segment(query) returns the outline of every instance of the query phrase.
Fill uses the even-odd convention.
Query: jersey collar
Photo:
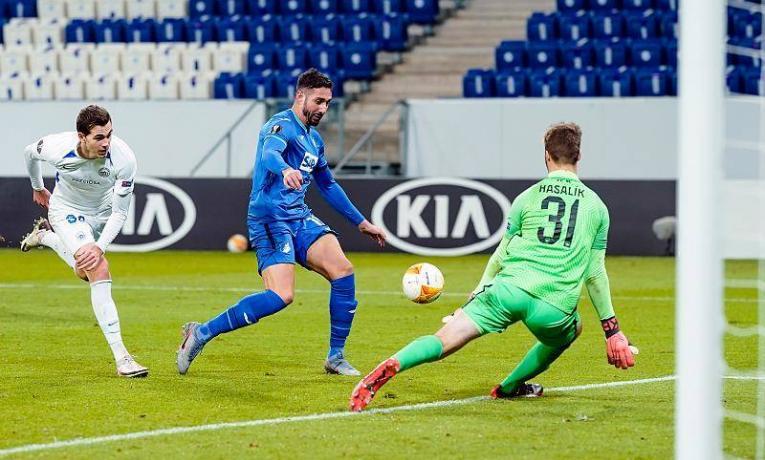
[[[289,112],[292,117],[296,122],[303,130],[306,134],[310,134],[310,128],[303,124],[303,123],[297,115],[292,108],[291,109],[290,107]]]
[[[578,176],[574,173],[569,171],[563,170],[556,170],[556,171],[549,172],[548,177],[555,178],[561,178],[574,179],[579,180]]]

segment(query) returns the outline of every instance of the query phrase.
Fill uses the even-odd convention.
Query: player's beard
[[[317,126],[320,122],[323,117],[323,114],[316,112],[310,112],[304,105],[303,110],[303,114],[309,126]]]

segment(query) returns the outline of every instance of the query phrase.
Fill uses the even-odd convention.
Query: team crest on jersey
[[[100,176],[105,178],[110,176],[110,171],[108,168],[104,167],[103,167],[98,170],[99,177]]]
[[[311,173],[317,164],[318,160],[318,156],[314,155],[309,152],[305,152],[304,156],[300,165],[299,169],[306,172]]]

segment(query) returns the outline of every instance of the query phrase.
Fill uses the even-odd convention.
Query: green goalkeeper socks
[[[559,347],[555,348],[546,346],[538,341],[529,351],[523,359],[513,371],[501,382],[500,386],[503,393],[511,393],[521,384],[538,375],[548,369],[551,364],[569,347],[567,346]]]
[[[399,372],[416,366],[421,364],[439,360],[443,351],[443,345],[440,339],[434,335],[430,335],[417,338],[394,355],[400,364]]]

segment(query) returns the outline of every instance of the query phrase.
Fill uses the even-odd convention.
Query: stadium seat
[[[128,75],[142,74],[150,71],[151,56],[156,50],[156,45],[152,43],[129,43],[126,47],[121,57],[120,67],[123,74]]]
[[[274,69],[276,61],[276,49],[274,45],[270,44],[260,44],[256,45],[250,45],[247,57],[247,69],[248,73],[260,73],[264,71]]]
[[[309,50],[310,65],[325,73],[330,73],[342,67],[342,63],[340,59],[340,55],[338,47],[333,45],[314,45]]]
[[[375,2],[374,1],[372,7],[372,11],[377,14],[382,15],[400,14],[406,12],[404,0],[379,0]]]
[[[564,94],[569,97],[594,97],[598,95],[596,74],[594,72],[584,71],[572,71],[566,73],[564,77]]]
[[[349,14],[357,14],[364,13],[372,11],[371,4],[370,0],[342,0],[342,12]]]
[[[248,14],[254,17],[258,16],[269,15],[273,15],[278,12],[277,5],[280,0],[247,0],[247,10]]]
[[[302,43],[310,41],[309,23],[307,17],[297,16],[285,16],[278,19],[278,27],[280,38],[283,43]]]
[[[183,19],[177,18],[166,18],[159,21],[156,21],[154,25],[156,41],[160,43],[167,42],[186,42],[186,23]]]
[[[262,100],[268,98],[276,97],[276,78],[272,75],[260,76],[262,75],[248,75],[244,77],[244,98]]]
[[[54,19],[39,19],[32,27],[32,35],[33,41],[37,46],[46,45],[55,45],[64,43],[64,29],[65,25],[62,19],[52,18]]]
[[[181,99],[188,100],[199,100],[210,99],[212,96],[212,79],[205,74],[201,73],[182,73],[178,75],[179,87],[179,95]]]
[[[526,95],[527,89],[527,76],[525,71],[519,70],[514,71],[506,71],[497,73],[495,80],[496,96],[499,97],[522,97]]]
[[[641,11],[648,10],[653,8],[653,0],[622,0],[622,7],[626,10],[636,10]]]
[[[598,72],[598,84],[600,96],[613,97],[625,97],[634,96],[633,72],[624,68],[622,69],[606,69]]]
[[[377,66],[375,45],[368,43],[356,43],[348,44],[343,50],[343,68],[345,72],[345,76],[349,79],[370,79],[374,76]]]
[[[297,80],[297,75],[287,73],[285,74],[280,74],[276,79],[276,96],[280,98],[292,100],[295,96]]]
[[[157,14],[157,6],[155,0],[130,0],[126,2],[126,17],[130,20],[138,18],[154,18]]]
[[[121,78],[119,74],[107,73],[97,73],[85,80],[85,95],[88,100],[114,100],[117,98],[116,85],[117,80]]]
[[[7,75],[25,73],[29,71],[28,60],[29,55],[32,50],[31,46],[27,47],[21,47],[7,48],[0,52],[0,75]]]
[[[45,74],[37,74],[23,80],[24,99],[26,100],[45,101],[53,99],[53,85],[52,76]]]
[[[636,40],[631,43],[629,48],[630,52],[630,60],[632,65],[638,67],[657,67],[664,64],[662,57],[662,45],[660,41],[656,40]]]
[[[110,44],[99,44],[90,54],[90,68],[92,73],[120,73],[122,57],[126,49],[125,43],[112,43]]]
[[[214,50],[215,44],[210,43],[210,44],[201,45],[197,43],[189,44],[188,48],[181,51],[181,65],[184,72],[191,73],[203,73],[212,71],[212,51]]]
[[[28,56],[29,62],[29,69],[32,74],[52,73],[56,73],[59,71],[58,60],[58,54],[61,49],[51,45],[46,45],[48,46],[39,47],[33,50]]]
[[[41,19],[56,19],[61,20],[67,17],[66,12],[65,0],[37,0],[37,16]]]
[[[21,73],[13,73],[11,74],[0,74],[0,100],[7,101],[14,101],[23,100],[24,96],[23,87],[23,78]]]
[[[183,18],[187,17],[187,7],[188,3],[187,0],[157,0],[156,7],[156,15],[157,19],[174,18]]]
[[[412,22],[420,24],[435,24],[440,12],[438,0],[406,0],[406,10]]]
[[[370,42],[375,40],[373,23],[370,17],[364,13],[360,15],[351,17],[346,17],[342,24],[343,28],[343,38],[346,43],[363,43]]]
[[[664,57],[665,55],[667,65],[671,67],[677,67],[677,63],[678,45],[677,41],[673,40],[672,41],[668,41],[664,43]]]
[[[278,69],[285,71],[291,71],[297,69],[303,69],[307,68],[308,60],[308,54],[306,46],[299,45],[287,45],[277,48],[276,53]]]
[[[342,22],[340,17],[331,14],[324,17],[314,19],[311,24],[311,35],[315,43],[320,43],[329,44],[340,41],[341,37],[340,33]]]
[[[626,14],[625,17],[627,36],[634,39],[641,39],[643,40],[657,38],[658,36],[658,29],[656,17],[650,10],[645,12],[636,14]]]
[[[59,54],[59,67],[61,72],[65,74],[85,73],[89,71],[90,67],[90,54],[94,48],[94,44],[86,44],[68,43]]]
[[[390,51],[403,51],[407,49],[409,39],[406,20],[402,15],[395,13],[391,13],[377,18],[373,20],[375,29],[375,35],[383,50]]]
[[[129,43],[152,43],[156,41],[154,33],[156,28],[156,20],[149,18],[145,19],[135,19],[127,23],[125,35],[125,41]]]
[[[125,42],[127,37],[126,38],[127,22],[123,19],[119,19],[115,20],[111,19],[106,19],[96,23],[95,29],[95,41],[98,43],[104,43]]]
[[[593,56],[593,48],[591,43],[587,39],[583,39],[577,42],[565,42],[560,45],[560,55],[562,67],[576,69],[584,69],[593,65],[594,61]]]
[[[557,42],[552,41],[540,42],[528,42],[527,49],[529,66],[532,68],[540,68],[555,67],[559,65],[558,47]]]
[[[156,49],[150,53],[150,66],[153,72],[168,73],[177,73],[181,71],[181,56],[187,47],[185,43],[163,43],[157,45]]]
[[[177,76],[176,74],[164,73],[154,73],[148,80],[148,95],[151,100],[177,100],[179,97],[179,86]]]
[[[585,0],[557,0],[557,10],[563,12],[575,12],[585,10],[587,5]]]
[[[583,11],[573,15],[563,15],[558,17],[558,23],[559,37],[563,40],[575,41],[584,38],[588,38],[591,34],[591,29],[590,16]]]
[[[344,92],[345,72],[341,70],[335,70],[326,72],[328,76],[333,83],[332,93],[334,98],[340,98],[344,97]]]
[[[198,18],[208,16],[216,16],[215,5],[215,0],[189,0],[188,5],[188,13],[189,17],[194,18]],[[161,0],[159,2],[161,5]]]
[[[549,69],[545,70],[538,70],[531,73],[529,79],[529,96],[534,97],[556,97],[562,95],[561,89],[561,74],[559,70],[555,69]]]
[[[733,21],[733,36],[740,38],[753,39],[762,35],[763,31],[763,27],[762,13],[758,12],[754,13],[745,12],[736,16]]]
[[[73,19],[65,26],[65,41],[68,43],[91,43],[95,41],[95,24],[93,20]]]
[[[282,0],[279,2],[280,12],[283,15],[297,15],[304,14],[308,13],[308,4],[307,0]]]
[[[245,33],[246,35],[246,22],[237,17],[235,18],[219,18],[214,24],[216,40],[219,42],[241,42],[246,40]]]
[[[463,78],[463,95],[467,98],[479,98],[494,97],[496,93],[495,87],[496,81],[494,70],[476,69],[469,69]]]
[[[501,41],[499,46],[495,50],[495,66],[498,71],[502,71],[509,70],[520,67],[524,67],[527,65],[526,44],[524,41],[512,40]]]
[[[670,12],[660,16],[659,23],[659,31],[661,36],[668,39],[676,40],[679,38],[678,29],[678,18],[677,13]]]
[[[5,0],[6,7],[11,17],[22,18],[30,18],[37,17],[37,4],[36,0]]]
[[[635,74],[636,96],[665,96],[669,94],[667,74],[663,71],[658,69],[638,69]]]
[[[527,36],[529,41],[542,41],[553,40],[558,37],[557,31],[556,16],[555,14],[547,14],[538,12],[534,12],[527,22]]]
[[[220,16],[234,16],[236,15],[241,16],[246,14],[246,0],[215,0],[215,6],[216,14]]]
[[[97,0],[96,5],[96,15],[98,19],[110,19],[125,18],[126,14],[125,7],[125,0]]]
[[[85,99],[85,84],[83,76],[80,74],[72,74],[70,75],[64,75],[53,79],[53,84],[54,96],[56,100],[81,100]]]
[[[122,100],[144,100],[148,99],[148,77],[144,74],[128,74],[117,80],[117,99]]]
[[[4,42],[6,47],[13,46],[31,46],[34,44],[33,40],[32,25],[36,20],[13,18],[3,26],[3,32]]]
[[[624,44],[616,38],[612,40],[597,40],[593,42],[593,50],[595,57],[595,65],[599,67],[608,67],[617,68],[626,65],[626,48]]]
[[[617,5],[617,0],[589,0],[589,8],[593,10],[602,11],[612,11],[617,8],[618,4]]]
[[[277,22],[270,16],[267,15],[262,17],[253,18],[246,22],[246,38],[251,43],[266,43],[270,44],[278,41],[277,32]]]
[[[200,18],[196,19],[190,20],[186,23],[186,39],[190,42],[201,44],[205,44],[214,40],[214,22],[209,19]]]
[[[96,18],[96,11],[95,0],[66,0],[66,13],[68,18],[73,19],[80,19],[87,20]]]
[[[310,8],[311,12],[315,15],[322,15],[335,14],[339,12],[338,7],[338,0],[310,0]]]
[[[755,68],[750,68],[744,71],[743,80],[743,88],[745,94],[754,95],[765,96],[765,80],[763,79],[761,69]]]
[[[241,98],[243,94],[243,76],[240,74],[236,74],[222,73],[215,79],[213,84],[214,90],[214,99],[234,99]]]
[[[213,50],[213,70],[218,73],[223,72],[238,73],[243,72],[246,68],[246,61],[245,59],[250,45],[246,42],[227,42],[218,44],[217,49]]]
[[[592,31],[592,37],[598,39],[609,39],[615,37],[620,37],[626,34],[623,15],[618,14],[594,12],[591,17]]]
[[[655,0],[655,8],[660,11],[678,11],[678,4],[679,0]]]

